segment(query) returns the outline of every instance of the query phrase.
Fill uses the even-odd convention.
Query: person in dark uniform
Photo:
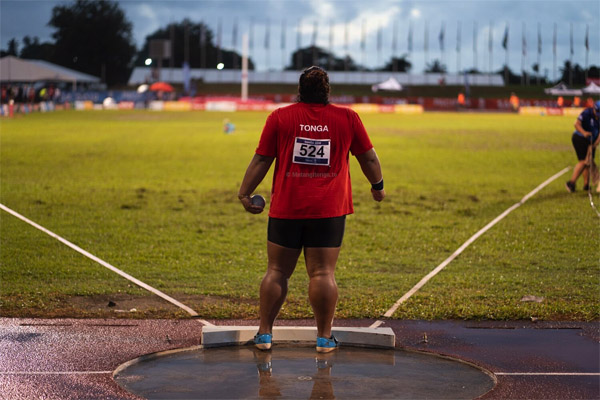
[[[597,101],[593,106],[582,111],[575,123],[575,130],[572,136],[572,143],[576,153],[578,161],[574,168],[572,176],[570,180],[566,182],[566,190],[572,193],[576,190],[576,182],[580,175],[583,174],[584,185],[583,190],[589,190],[589,185],[590,171],[589,171],[587,158],[589,146],[592,146],[592,163],[594,163],[595,151],[600,141],[599,130],[600,101]]]

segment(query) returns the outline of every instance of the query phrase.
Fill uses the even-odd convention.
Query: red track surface
[[[138,398],[120,388],[112,379],[111,371],[124,362],[148,353],[200,344],[202,324],[195,320],[60,319],[14,319],[0,318],[0,399],[79,399],[83,398],[104,399],[133,399]],[[461,322],[447,321],[397,321],[391,320],[382,325],[393,328],[398,346],[411,349],[438,353],[466,360],[497,373],[498,385],[482,398],[489,399],[599,399],[600,394],[600,327],[598,323]],[[335,326],[369,326],[373,320],[341,320],[335,322]],[[212,321],[218,325],[256,325],[256,321],[227,321]],[[278,321],[279,325],[313,325],[312,321]],[[543,375],[503,375],[506,373],[539,373]],[[556,373],[595,374],[591,375],[548,375]]]

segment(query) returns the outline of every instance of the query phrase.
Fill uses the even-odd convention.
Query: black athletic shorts
[[[577,155],[579,161],[585,160],[588,152],[588,147],[591,143],[589,138],[584,137],[573,132],[572,139],[572,143]],[[594,148],[592,157],[595,158],[595,150]]]
[[[345,227],[345,223],[346,215],[338,217],[318,219],[281,219],[269,217],[268,228],[268,240],[283,247],[298,249],[305,247],[340,247],[342,243]]]

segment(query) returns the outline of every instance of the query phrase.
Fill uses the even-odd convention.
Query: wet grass
[[[137,112],[62,112],[1,121],[1,202],[139,279],[177,298],[181,297],[205,318],[256,318],[258,286],[265,269],[266,215],[245,214],[236,197],[241,178],[253,153],[267,113],[157,113]],[[383,164],[388,198],[379,205],[370,200],[369,187],[355,160],[351,160],[356,213],[348,218],[346,234],[337,272],[340,295],[337,318],[378,317],[409,289],[461,245],[469,237],[551,175],[576,161],[570,145],[573,117],[527,117],[512,115],[430,113],[418,116],[368,115],[362,116]],[[563,189],[566,174],[501,221],[396,311],[395,318],[523,319],[590,320],[599,319],[600,223],[583,192],[569,194]],[[4,316],[107,316],[112,310],[97,311],[76,300],[82,296],[105,299],[114,294],[143,297],[146,293],[122,278],[2,211],[0,215],[0,313]],[[302,260],[290,282],[290,294],[280,317],[287,318],[312,317],[306,296],[307,279]],[[164,310],[151,309],[136,316],[183,316],[166,305]],[[222,134],[222,119],[229,118],[237,126],[234,135]],[[545,298],[540,304],[520,301],[524,294]],[[257,190],[268,198],[271,174]]]

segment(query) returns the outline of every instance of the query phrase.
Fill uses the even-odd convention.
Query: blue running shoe
[[[336,349],[338,346],[338,342],[336,338],[332,335],[331,338],[317,337],[317,344],[316,348],[317,352],[323,353],[327,353],[332,351]]]
[[[272,334],[269,333],[265,334],[261,334],[257,333],[254,338],[254,342],[256,347],[259,349],[264,350],[268,350],[271,348],[272,342]]]

